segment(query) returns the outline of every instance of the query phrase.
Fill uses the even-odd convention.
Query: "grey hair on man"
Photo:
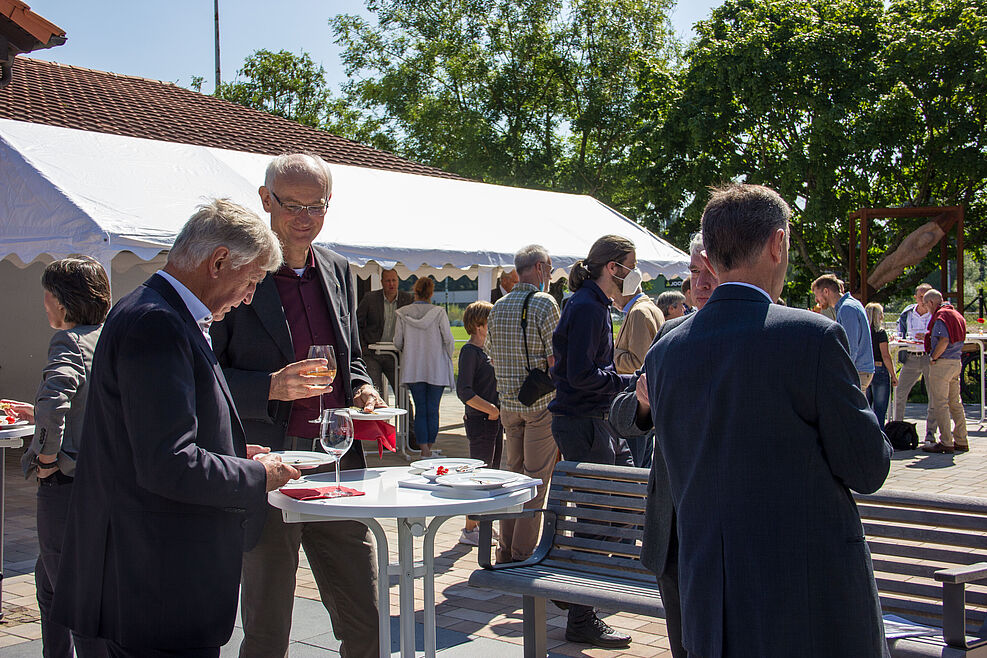
[[[226,199],[215,199],[210,202],[200,205],[179,233],[167,257],[167,262],[182,270],[191,271],[200,265],[219,247],[226,247],[230,252],[230,265],[237,269],[260,258],[258,265],[267,271],[275,271],[282,263],[282,252],[279,240],[269,226],[252,210]]]
[[[718,271],[723,270],[727,271],[754,265],[771,235],[779,229],[783,229],[787,235],[791,209],[778,193],[764,186],[747,184],[734,184],[715,189],[703,212],[702,221],[702,235],[707,255]]]
[[[925,292],[923,296],[923,300],[928,304],[931,304],[935,306],[942,304],[944,297],[941,292],[935,289],[930,287],[930,289]]]
[[[272,159],[266,168],[264,185],[269,190],[273,190],[278,177],[300,175],[310,175],[323,178],[325,182],[326,201],[331,194],[333,182],[329,166],[319,155],[307,152],[298,152],[279,155]]]
[[[536,244],[532,244],[522,248],[516,252],[514,259],[515,270],[520,274],[529,270],[540,262],[545,262],[549,260],[549,255],[545,247]]]
[[[690,256],[695,256],[705,249],[702,232],[698,231],[691,236],[689,248]]]

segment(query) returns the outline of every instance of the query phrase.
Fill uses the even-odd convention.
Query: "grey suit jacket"
[[[655,450],[649,477],[644,531],[642,543],[641,562],[658,576],[664,575],[670,542],[674,532],[675,517],[665,462],[656,441]],[[641,371],[640,369],[627,389],[615,397],[610,409],[609,422],[616,435],[626,438],[646,435],[654,430],[650,415],[643,427],[637,423],[637,401],[635,390]],[[653,345],[683,322],[687,315],[664,323],[654,338]]]
[[[235,308],[211,328],[213,347],[230,387],[243,423],[248,443],[264,445],[274,450],[287,449],[285,438],[292,402],[269,400],[271,374],[296,360],[289,330],[273,274],[269,274],[257,287],[251,304]],[[351,400],[354,389],[371,382],[362,359],[356,319],[356,304],[347,261],[341,256],[325,248],[313,246],[337,340],[338,374],[333,386],[342,385],[346,401]],[[340,462],[343,468],[364,468],[366,463],[358,441]]]
[[[56,332],[50,342],[47,363],[42,372],[42,380],[35,400],[35,433],[33,439],[22,457],[21,464],[26,477],[34,476],[36,469],[30,465],[36,455],[57,455],[58,469],[67,476],[73,476],[79,447],[89,385],[88,380],[94,352],[100,335],[102,325],[80,325],[69,329]]]
[[[382,289],[367,293],[360,302],[357,309],[357,317],[362,351],[367,351],[369,345],[376,343],[381,340],[384,326],[384,297]],[[410,304],[415,300],[413,294],[405,291],[398,291],[396,300],[398,309]]]
[[[690,316],[652,348],[645,361],[656,436],[666,463],[676,513],[684,647],[705,658],[725,655],[830,657],[887,655],[878,596],[863,528],[850,489],[867,494],[882,486],[890,466],[891,448],[859,387],[843,328],[819,315],[770,303],[758,290],[722,283],[702,310]]]

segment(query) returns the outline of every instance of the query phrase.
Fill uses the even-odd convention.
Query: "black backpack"
[[[915,450],[918,446],[918,435],[915,423],[900,421],[890,421],[885,424],[884,430],[894,450]]]

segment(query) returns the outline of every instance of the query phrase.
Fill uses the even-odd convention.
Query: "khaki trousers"
[[[548,409],[532,412],[520,412],[502,411],[500,417],[505,431],[504,452],[506,470],[541,479],[543,484],[539,486],[536,497],[524,505],[524,509],[538,509],[543,507],[553,468],[557,460],[557,447],[551,431],[552,416]],[[506,520],[500,521],[500,544],[497,550],[497,561],[502,563],[527,559],[532,553],[537,543],[543,519],[540,514],[528,519]]]
[[[940,359],[930,364],[928,385],[931,403],[934,409],[940,432],[940,438],[943,445],[949,447],[956,445],[968,446],[965,414],[960,395],[960,376],[962,365],[961,359]],[[954,423],[951,430],[950,417]]]
[[[929,358],[927,354],[921,354],[909,353],[898,374],[898,384],[895,390],[893,420],[898,421],[904,420],[905,406],[912,389],[921,377],[925,379],[927,389],[929,380]],[[929,402],[927,406],[926,437],[934,437],[937,425],[930,395]]]
[[[342,642],[339,651],[342,657],[379,658],[376,562],[368,528],[357,521],[333,521],[285,524],[280,509],[269,507],[261,538],[257,546],[244,554],[241,588],[241,617],[245,636],[238,653],[243,658],[279,658],[287,656],[300,544],[304,548],[324,605],[329,613],[334,635]]]
[[[860,384],[860,390],[865,393],[873,378],[874,373],[866,373],[858,371],[859,382]]]

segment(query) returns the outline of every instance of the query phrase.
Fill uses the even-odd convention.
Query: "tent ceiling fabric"
[[[6,182],[0,192],[0,257],[28,263],[44,254],[56,258],[72,253],[88,253],[107,261],[120,252],[130,252],[147,262],[168,248],[196,205],[216,196],[227,197],[264,215],[257,192],[270,156],[142,139],[0,119],[0,178]],[[365,273],[376,272],[379,267],[396,267],[400,275],[476,276],[477,267],[512,268],[514,251],[527,244],[538,243],[549,249],[559,277],[601,236],[612,232],[633,239],[644,278],[685,276],[689,256],[591,197],[531,190],[333,164],[334,190],[324,229],[315,242],[333,248]]]

